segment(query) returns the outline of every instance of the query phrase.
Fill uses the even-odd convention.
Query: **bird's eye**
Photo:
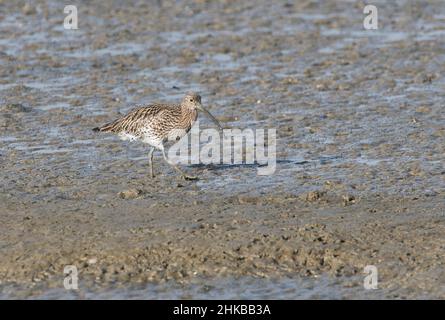
[[[193,102],[193,99],[190,99],[190,102]]]

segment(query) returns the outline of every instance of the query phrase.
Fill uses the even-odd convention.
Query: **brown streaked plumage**
[[[219,123],[201,104],[201,97],[195,93],[189,93],[183,99],[180,105],[160,104],[153,104],[145,106],[140,106],[134,109],[124,116],[112,122],[93,129],[94,131],[107,132],[111,132],[117,134],[124,140],[139,140],[152,146],[149,153],[150,176],[154,178],[153,169],[153,153],[155,149],[161,150],[165,161],[178,171],[185,179],[196,179],[196,177],[188,176],[178,167],[167,159],[164,148],[164,143],[169,140],[178,140],[188,133],[198,116],[198,110],[203,112],[222,129]]]

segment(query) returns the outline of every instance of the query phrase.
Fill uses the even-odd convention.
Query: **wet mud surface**
[[[158,2],[132,1],[132,5],[111,1],[93,1],[78,6],[79,30],[63,29],[63,5],[56,1],[36,2],[33,8],[23,2],[0,1],[0,232],[0,280],[6,296],[33,297],[44,288],[61,289],[64,265],[75,265],[86,288],[105,290],[116,283],[125,287],[175,282],[184,285],[218,279],[247,278],[271,278],[327,276],[331,279],[356,279],[354,289],[341,297],[353,298],[362,290],[363,267],[375,264],[379,273],[378,298],[445,298],[445,110],[445,8],[441,1],[376,1],[379,11],[379,30],[363,30],[363,3],[350,1],[246,2],[222,1]],[[93,133],[91,129],[128,111],[137,103],[161,101],[176,103],[190,89],[201,93],[204,105],[224,124],[233,128],[277,129],[277,171],[271,176],[258,176],[256,165],[205,165],[183,167],[189,172],[200,177],[200,181],[184,181],[155,153],[155,179],[148,178],[148,146],[123,142],[116,137]],[[201,128],[212,124],[201,118]]]

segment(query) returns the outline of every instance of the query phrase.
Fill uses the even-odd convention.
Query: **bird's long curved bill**
[[[215,123],[220,131],[224,130],[223,129],[223,128],[217,119],[208,111],[201,105],[199,108],[202,112],[203,111],[206,116]]]

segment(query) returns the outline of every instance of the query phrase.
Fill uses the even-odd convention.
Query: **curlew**
[[[188,133],[196,120],[198,115],[198,111],[202,111],[206,115],[222,130],[220,123],[202,106],[200,94],[192,93],[188,93],[179,105],[167,104],[154,104],[139,106],[134,109],[124,116],[112,122],[93,129],[93,131],[116,133],[121,139],[133,141],[139,140],[152,146],[148,154],[150,175],[153,179],[153,153],[156,149],[161,151],[164,159],[167,163],[180,173],[183,178],[191,180],[197,179],[197,177],[187,175],[176,165],[169,160],[165,153],[164,145],[167,141],[178,140]]]

